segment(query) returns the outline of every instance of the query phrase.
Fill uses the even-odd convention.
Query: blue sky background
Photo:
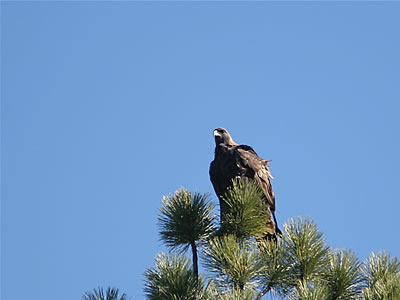
[[[152,266],[155,255],[165,249],[158,238],[157,217],[161,199],[182,186],[193,191],[208,193],[217,201],[207,174],[214,149],[212,130],[216,127],[226,127],[237,142],[252,145],[261,157],[272,160],[273,184],[277,200],[277,218],[281,225],[291,217],[310,216],[317,224],[332,247],[353,249],[362,260],[372,251],[387,250],[394,256],[400,256],[399,228],[400,108],[400,4],[395,2],[250,2],[117,2],[1,2],[1,298],[7,300],[27,299],[58,300],[79,299],[84,292],[98,286],[115,286],[135,299],[143,299],[143,276],[146,266]]]

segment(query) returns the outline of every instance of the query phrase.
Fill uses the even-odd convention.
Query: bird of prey
[[[224,214],[228,208],[222,197],[224,196],[228,188],[232,186],[232,181],[236,178],[248,178],[255,181],[262,191],[268,208],[267,218],[266,222],[268,230],[265,237],[276,239],[276,235],[281,236],[281,231],[279,230],[275,215],[275,198],[270,180],[272,176],[268,166],[269,161],[263,159],[259,157],[252,147],[245,145],[239,145],[235,143],[228,131],[223,128],[218,128],[214,130],[214,136],[216,145],[215,152],[215,159],[211,162],[209,171],[212,184],[217,195],[220,201],[221,222],[224,218]]]

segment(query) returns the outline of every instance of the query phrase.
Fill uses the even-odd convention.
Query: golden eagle
[[[252,147],[245,145],[240,145],[236,144],[227,130],[223,128],[218,128],[214,130],[214,136],[216,145],[215,152],[215,159],[211,162],[209,171],[212,184],[217,195],[220,201],[220,205],[221,221],[223,221],[224,215],[228,208],[222,197],[226,192],[228,188],[232,186],[232,183],[235,178],[248,178],[255,181],[262,191],[269,211],[267,214],[268,218],[266,222],[268,229],[266,237],[276,239],[276,235],[281,235],[281,231],[279,230],[275,215],[275,199],[270,179],[272,178],[268,165],[269,161],[263,159],[259,157]]]

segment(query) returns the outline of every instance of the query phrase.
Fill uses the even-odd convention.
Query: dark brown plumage
[[[272,177],[268,165],[268,161],[260,158],[254,150],[249,146],[236,144],[226,129],[222,128],[218,128],[214,130],[214,136],[216,144],[215,153],[215,158],[211,163],[209,172],[211,181],[215,191],[220,201],[220,205],[221,221],[224,217],[224,214],[228,208],[221,197],[224,195],[228,187],[232,186],[232,180],[235,178],[250,178],[256,182],[263,192],[265,200],[268,205],[269,209],[268,219],[266,221],[268,229],[267,237],[277,238],[275,237],[282,234],[278,227],[275,215],[275,198],[270,180]]]

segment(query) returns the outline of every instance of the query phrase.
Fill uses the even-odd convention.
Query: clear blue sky
[[[98,286],[115,286],[135,299],[143,299],[143,276],[146,266],[152,266],[155,255],[165,249],[158,239],[157,216],[161,198],[182,186],[194,191],[209,193],[216,199],[207,173],[214,149],[212,130],[216,127],[226,127],[237,142],[252,145],[261,157],[272,160],[273,184],[277,200],[277,218],[281,225],[291,217],[310,216],[318,225],[332,247],[353,249],[363,260],[372,251],[387,250],[400,257],[399,229],[400,193],[400,116],[400,4],[395,2],[250,2],[150,2],[3,2],[1,8],[1,297],[5,300],[36,299],[78,300],[84,292]]]

